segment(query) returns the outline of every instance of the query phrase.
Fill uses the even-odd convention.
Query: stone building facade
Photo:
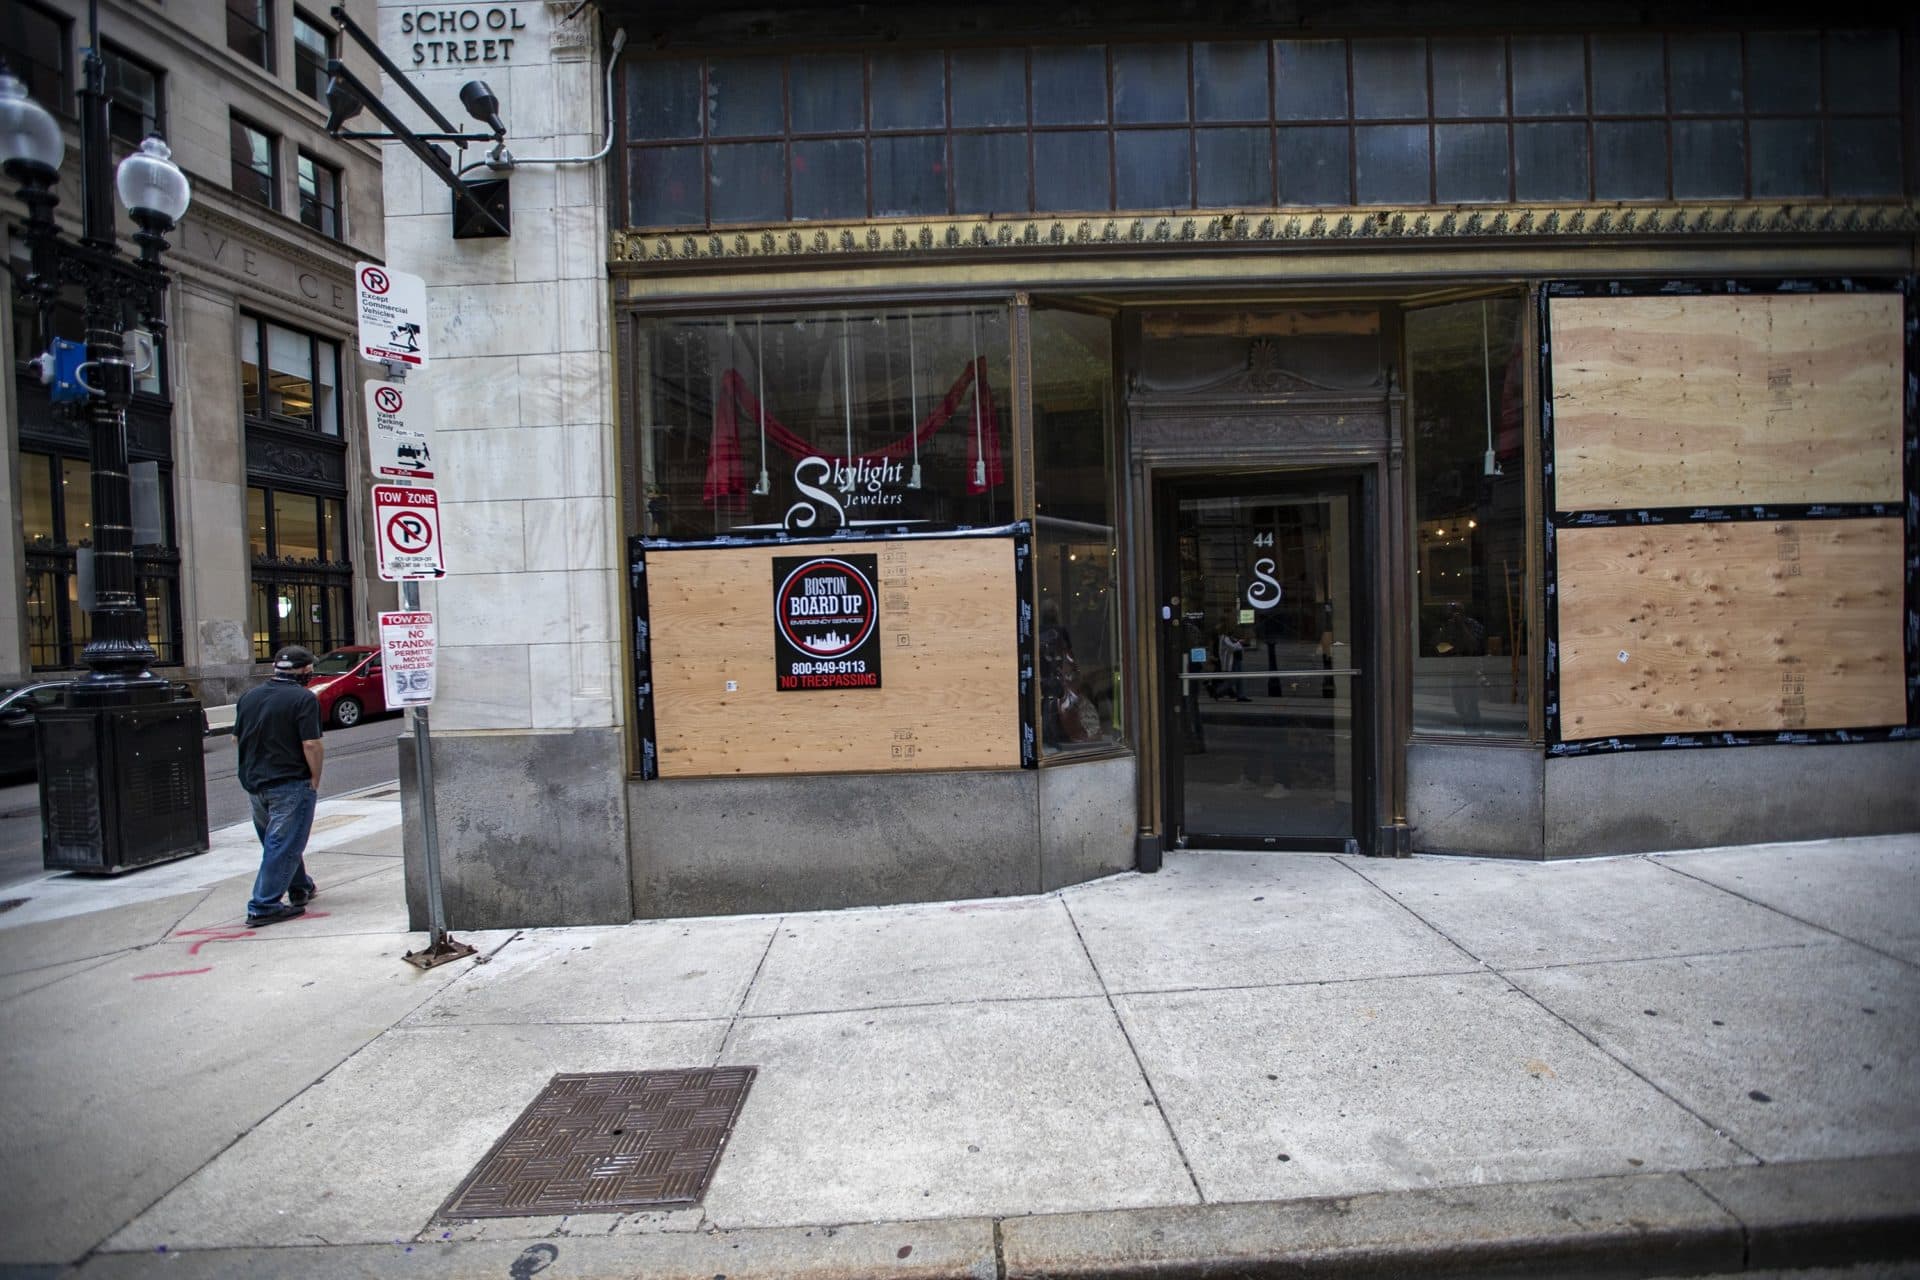
[[[1206,847],[1546,857],[1913,828],[1920,652],[1915,614],[1916,28],[1716,5],[1678,25],[1578,6],[1133,5],[1043,13],[1031,7],[554,3],[453,9],[520,34],[453,67],[413,51],[425,6],[382,5],[382,43],[437,101],[478,72],[499,88],[516,156],[593,156],[613,119],[611,159],[514,169],[511,239],[453,242],[439,189],[402,157],[386,167],[391,260],[430,281],[450,576],[429,590],[446,656],[434,719],[448,908],[458,928],[1030,893]],[[812,634],[790,622],[829,607],[845,613]]]
[[[191,683],[208,705],[227,704],[262,673],[276,646],[299,641],[317,650],[370,638],[372,614],[393,597],[372,572],[360,370],[354,356],[353,262],[384,257],[381,155],[370,143],[338,140],[325,133],[325,59],[339,55],[368,77],[377,73],[370,58],[344,43],[323,6],[271,0],[168,6],[110,1],[99,6],[116,159],[147,132],[160,132],[193,185],[193,201],[164,261],[174,276],[157,367],[143,378],[129,418],[135,482],[157,498],[158,536],[136,549],[158,672]],[[86,616],[77,605],[73,549],[88,542],[86,432],[57,413],[23,362],[46,345],[41,318],[11,291],[6,323],[15,373],[0,386],[7,440],[0,461],[9,517],[0,531],[0,682],[75,673],[86,636]],[[0,37],[0,56],[69,130],[58,215],[69,233],[78,229],[78,97],[89,7],[78,0],[20,0]],[[78,337],[78,300],[64,298],[52,313],[52,333]],[[370,27],[373,5],[354,0],[347,8]],[[0,198],[10,224],[19,212],[10,188]]]

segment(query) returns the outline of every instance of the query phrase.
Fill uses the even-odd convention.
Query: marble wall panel
[[[462,432],[457,443],[443,447],[445,476],[440,485],[441,493],[461,501],[492,501],[564,496],[568,491],[569,455],[573,442],[565,428],[498,425]],[[492,420],[504,422],[504,414]]]
[[[463,638],[483,639],[491,646],[566,642],[572,631],[569,579],[576,575],[522,572],[518,573],[484,573],[451,577],[438,584],[436,613],[443,644]]]
[[[526,549],[525,503],[518,501],[450,502],[441,506],[441,527],[443,540],[456,558],[456,571],[464,576],[482,573],[517,573],[528,569]]]
[[[531,719],[531,685],[526,645],[449,645],[444,642],[450,631],[443,612],[440,623],[443,642],[437,657],[437,689],[431,717],[435,733],[525,727]]]

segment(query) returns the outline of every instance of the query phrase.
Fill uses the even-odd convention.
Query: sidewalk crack
[[[1912,968],[1920,968],[1920,963],[1867,941],[1854,937],[1733,889],[1683,869],[1662,859],[1642,855],[1643,859],[1672,873],[1803,925]]]
[[[1186,1174],[1199,1204],[1209,1203],[1199,1183],[1190,1159],[1172,1123],[1160,1094],[1142,1058],[1124,1018],[1119,1011],[1108,982],[1091,955],[1080,926],[1067,899],[1063,896],[1058,898],[1092,971],[1100,983],[1102,994],[1127,1047],[1135,1062],[1136,1068]],[[999,1225],[996,1219],[996,1243],[999,1237]]]
[[[724,1062],[732,1045],[736,1030],[744,1016],[744,1009],[759,979],[787,917],[782,915],[775,918],[765,947],[748,982],[744,987],[739,1001],[729,1018],[727,1027],[713,1063],[716,1068]]]

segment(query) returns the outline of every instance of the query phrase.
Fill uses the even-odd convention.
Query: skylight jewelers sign
[[[878,625],[877,556],[871,554],[827,557],[776,557],[772,560],[775,619],[776,689],[782,692],[881,687],[881,650]]]

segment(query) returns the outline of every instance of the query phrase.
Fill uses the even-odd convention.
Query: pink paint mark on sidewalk
[[[184,970],[155,972],[135,975],[133,979],[137,981],[178,976],[189,976],[211,972],[212,965],[200,968]]]
[[[189,948],[189,956],[198,956],[201,948],[211,942],[237,940],[252,936],[256,931],[252,929],[219,926],[181,931],[172,936],[179,939],[194,937],[199,938]]]

